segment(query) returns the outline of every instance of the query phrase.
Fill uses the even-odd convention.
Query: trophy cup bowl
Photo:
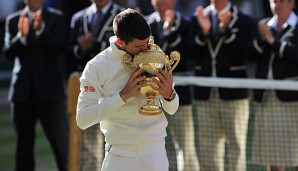
[[[146,71],[141,75],[146,75],[147,77],[143,82],[147,85],[140,89],[140,93],[145,96],[144,100],[146,101],[146,104],[140,107],[139,113],[145,115],[157,115],[162,113],[162,110],[157,99],[159,92],[155,90],[150,86],[158,87],[151,78],[155,77],[157,79],[159,78],[154,76],[154,72],[160,68],[164,69],[166,72],[170,73],[178,64],[180,60],[180,53],[176,51],[171,52],[170,58],[160,49],[158,45],[154,44],[153,36],[150,36],[148,45],[149,49],[141,52],[134,56],[134,58],[127,54],[123,56],[123,62],[131,68],[138,66]]]

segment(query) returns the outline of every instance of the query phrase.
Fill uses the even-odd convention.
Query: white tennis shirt
[[[114,36],[110,38],[110,47],[109,47],[100,53],[87,63],[80,79],[81,84],[77,107],[77,115],[76,117],[78,126],[82,129],[85,129],[95,124],[100,123],[100,128],[105,136],[106,146],[112,145],[111,152],[117,153],[123,155],[130,156],[134,156],[152,152],[161,149],[159,147],[164,145],[164,138],[166,135],[167,120],[164,114],[149,116],[139,114],[139,109],[142,104],[144,104],[144,96],[139,93],[125,102],[121,99],[119,93],[125,85],[130,76],[130,71],[122,62],[122,57],[126,52],[118,49],[115,44],[116,37]],[[179,105],[179,98],[177,95],[174,100],[170,102],[168,102],[161,97],[158,97],[160,100],[165,111],[170,114],[174,114],[177,110]]]

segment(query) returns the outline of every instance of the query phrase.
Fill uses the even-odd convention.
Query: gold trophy
[[[144,74],[148,77],[143,81],[148,85],[140,88],[140,93],[144,95],[145,97],[146,104],[140,107],[139,113],[145,115],[157,115],[163,113],[158,101],[156,102],[159,92],[153,89],[150,85],[157,86],[153,81],[152,76],[156,78],[153,72],[160,68],[164,68],[165,71],[169,73],[173,71],[179,63],[180,59],[180,53],[176,51],[171,52],[170,58],[161,50],[159,46],[155,44],[153,36],[150,36],[148,44],[149,49],[147,51],[143,51],[139,53],[132,58],[129,54],[123,55],[123,63],[129,67],[129,68],[133,68],[137,66],[145,70]]]

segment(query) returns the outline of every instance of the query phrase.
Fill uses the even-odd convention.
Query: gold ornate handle
[[[169,73],[173,71],[177,66],[180,61],[180,53],[177,51],[173,51],[173,53],[172,51],[170,55],[169,66],[173,65],[169,71]]]
[[[122,62],[131,68],[135,67],[133,65],[133,60],[132,56],[128,54],[124,54],[122,57]]]

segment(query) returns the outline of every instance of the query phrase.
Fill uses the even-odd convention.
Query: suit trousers
[[[220,99],[217,91],[212,91],[210,99],[207,101],[197,101],[196,109],[198,114],[199,153],[200,171],[224,171],[224,163],[225,149],[227,149],[228,170],[233,171],[246,171],[246,136],[248,123],[249,113],[248,99],[237,100],[233,100],[225,101]]]
[[[16,134],[16,170],[34,170],[35,166],[34,152],[35,130],[37,121],[39,121],[46,136],[50,144],[54,154],[56,162],[60,171],[67,171],[68,140],[68,124],[66,116],[66,102],[62,100],[55,102],[43,102],[31,99],[26,102],[16,103],[12,103],[13,122]]]

